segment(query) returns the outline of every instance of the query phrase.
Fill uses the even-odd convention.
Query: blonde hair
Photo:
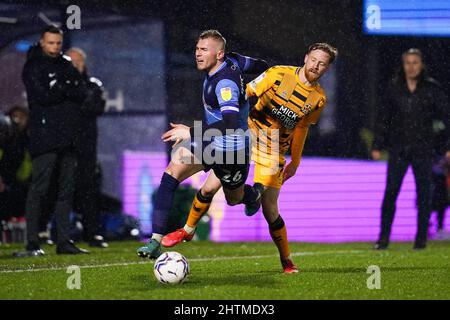
[[[226,40],[218,30],[212,29],[208,29],[210,30],[206,30],[200,33],[199,38],[199,40],[202,39],[212,38],[218,41],[222,44],[223,48],[223,50],[225,50],[226,44]]]

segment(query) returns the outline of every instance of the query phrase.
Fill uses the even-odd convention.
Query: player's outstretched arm
[[[299,124],[295,129],[293,139],[291,143],[291,161],[285,168],[283,172],[283,183],[290,178],[295,175],[300,162],[304,146],[309,129],[309,126],[304,126]]]
[[[269,68],[269,64],[264,60],[263,59],[246,56],[240,54],[235,52],[230,52],[226,54],[228,58],[229,58],[237,64],[244,74],[259,74],[263,72]]]

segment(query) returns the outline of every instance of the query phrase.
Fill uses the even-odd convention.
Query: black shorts
[[[213,147],[211,148],[211,142],[203,142],[200,144],[190,143],[190,149],[193,154],[201,158],[201,164],[205,167],[204,171],[207,172],[212,169],[217,177],[220,179],[222,186],[226,189],[232,190],[236,189],[245,183],[249,173],[250,161],[250,154],[249,147],[235,151],[226,152],[218,151]],[[212,149],[205,153],[212,156],[207,160],[203,152],[207,146]]]
[[[212,163],[212,164],[203,162],[205,169],[204,171],[206,172],[212,169],[217,177],[220,179],[222,186],[226,189],[232,190],[236,189],[245,183],[249,173],[250,159],[248,149],[240,151],[242,152],[239,155],[235,152],[225,153],[219,158],[223,160],[219,163]]]
[[[248,176],[250,166],[248,162],[247,164],[240,164],[228,165],[224,164],[211,166],[215,174],[220,180],[222,185],[224,189],[232,190],[236,189],[241,186],[245,183]]]

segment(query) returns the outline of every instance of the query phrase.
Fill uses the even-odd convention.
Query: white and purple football
[[[187,260],[184,256],[177,252],[163,252],[158,258],[155,262],[154,267],[154,272],[155,276],[159,282],[166,284],[178,284],[183,283],[186,279],[189,273],[189,265]]]

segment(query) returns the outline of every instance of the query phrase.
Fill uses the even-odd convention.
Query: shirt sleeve
[[[202,126],[202,130],[195,130],[194,126],[190,128],[191,138],[195,138],[194,137],[195,132],[201,132],[202,136],[203,136],[206,131],[210,129],[216,129],[220,131],[224,136],[227,130],[231,129],[235,130],[238,129],[239,121],[239,89],[237,85],[233,80],[228,79],[224,79],[220,80],[216,86],[215,92],[217,99],[219,103],[220,109],[222,115],[222,119],[211,124],[206,126]],[[201,139],[201,137],[195,137],[196,140],[197,138]]]
[[[275,72],[273,67],[264,72],[255,79],[248,83],[246,87],[246,96],[249,97],[255,96],[259,97],[273,86],[276,80]]]
[[[227,57],[236,64],[237,64],[244,74],[259,74],[269,68],[268,64],[265,60],[257,58],[246,56],[235,52],[227,53]]]
[[[294,132],[293,139],[291,143],[291,155],[292,157],[291,160],[297,167],[300,163],[304,146],[309,129],[309,125],[316,124],[324,107],[326,103],[326,98],[322,97],[319,101],[317,107],[313,112],[302,118],[302,119],[296,127]]]
[[[239,88],[235,81],[228,79],[220,80],[216,86],[215,91],[221,112],[224,113],[235,112],[239,112],[239,97],[240,93]]]
[[[303,127],[305,126],[297,126],[295,129],[293,137],[291,144],[291,159],[292,163],[296,166],[299,166],[304,146],[307,136],[309,130],[309,126]]]

